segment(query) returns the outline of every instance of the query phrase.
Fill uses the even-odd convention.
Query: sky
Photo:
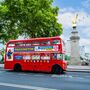
[[[77,15],[78,13],[77,24],[77,29],[79,33],[80,39],[80,46],[85,46],[85,51],[86,53],[90,53],[90,0],[54,0],[53,6],[58,6],[60,8],[57,19],[59,23],[62,23],[63,27],[63,33],[61,37],[66,41],[67,40],[69,40],[72,29],[72,20],[76,13]]]

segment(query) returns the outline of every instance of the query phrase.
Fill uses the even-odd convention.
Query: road
[[[42,73],[26,72],[20,72],[6,71],[0,68],[0,90],[90,90],[90,73],[82,72],[67,72],[64,74],[60,75],[48,74]]]

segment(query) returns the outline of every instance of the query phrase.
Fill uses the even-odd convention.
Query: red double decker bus
[[[67,63],[64,59],[65,55],[64,44],[63,40],[58,36],[56,37],[40,38],[33,38],[26,40],[10,40],[6,45],[6,52],[5,56],[4,69],[7,69],[17,71],[22,71],[26,70],[33,71],[37,71],[50,72],[58,74],[59,73],[63,73],[64,70],[65,72],[67,67]]]

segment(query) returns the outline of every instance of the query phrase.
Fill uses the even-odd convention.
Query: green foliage
[[[70,56],[69,55],[65,55],[65,60],[68,60],[66,61],[70,60]]]
[[[1,51],[0,56],[3,58],[0,58],[0,63],[3,63],[4,61],[4,57],[5,49],[3,47],[0,51]]]
[[[62,25],[57,22],[57,17],[59,9],[58,7],[52,7],[53,0],[5,0],[1,3],[0,4],[0,38],[5,41],[7,41],[11,39],[15,39],[19,36],[25,34],[29,36],[30,37],[48,37],[61,35],[63,30],[62,29]]]

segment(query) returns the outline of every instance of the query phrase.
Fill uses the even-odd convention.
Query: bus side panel
[[[24,61],[22,68],[24,70],[28,70],[33,71],[34,69],[34,63],[31,62],[26,60],[27,61]]]
[[[50,67],[48,66],[51,65],[46,62],[41,61],[37,62],[38,61],[33,61],[31,62],[26,62],[26,65],[24,62],[23,70],[38,71],[50,72],[48,71],[50,71]]]
[[[45,60],[47,61],[44,61],[40,62],[39,69],[40,71],[49,72],[51,71],[51,67],[50,69],[51,63],[50,65],[49,61]]]
[[[24,67],[22,69],[24,70],[37,71],[50,72],[51,70],[51,66],[50,68],[51,64],[50,63],[46,61],[46,62],[41,61],[37,62],[38,61],[34,61],[30,62],[26,62],[25,64],[25,61],[22,67]]]
[[[13,69],[13,62],[11,61],[5,61],[4,65],[4,69],[14,70]]]

